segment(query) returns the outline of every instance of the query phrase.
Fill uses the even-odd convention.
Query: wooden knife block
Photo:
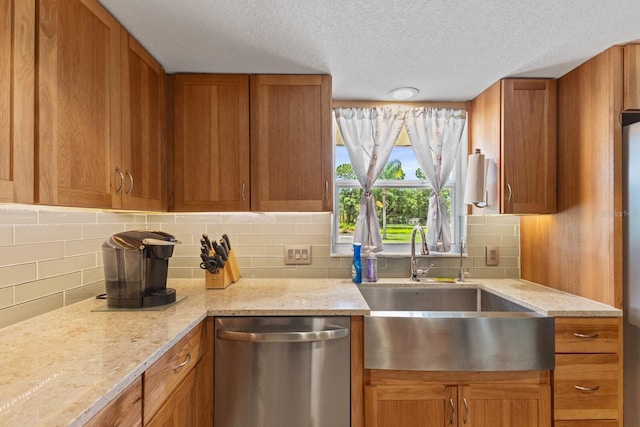
[[[206,289],[223,289],[240,279],[240,273],[233,250],[230,250],[228,259],[223,268],[218,269],[217,273],[210,273],[209,271],[205,271],[205,283]]]

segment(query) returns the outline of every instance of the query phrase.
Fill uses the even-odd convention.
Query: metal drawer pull
[[[509,183],[506,184],[508,191],[507,203],[510,203],[512,198],[512,189]]]
[[[453,399],[450,398],[449,402],[451,407],[451,412],[450,417],[449,424],[452,425],[454,424],[455,410],[455,405]]]
[[[463,420],[463,424],[467,424],[469,415],[469,408],[468,403],[466,397],[465,399],[464,397],[463,402],[465,409],[465,411]]]
[[[598,333],[590,334],[574,333],[573,335],[578,338],[589,339],[594,339],[599,337],[599,335]]]
[[[347,337],[350,331],[346,328],[333,329],[317,331],[301,332],[250,332],[218,329],[217,336],[219,339],[233,341],[256,342],[313,342],[331,340]]]
[[[577,385],[576,385],[573,387],[577,390],[585,392],[594,392],[599,390],[600,386],[597,386],[590,388]]]
[[[190,352],[188,352],[185,360],[181,363],[173,367],[173,369],[174,371],[179,369],[183,367],[190,362],[191,358],[191,356]]]
[[[119,167],[116,167],[115,170],[119,175],[120,177],[120,184],[118,188],[114,190],[117,195],[122,189],[124,184],[124,176],[122,172]]]

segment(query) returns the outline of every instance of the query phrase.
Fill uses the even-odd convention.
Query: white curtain
[[[359,211],[354,232],[354,242],[358,242],[373,248],[375,252],[381,251],[383,247],[379,229],[375,200],[371,191],[372,186],[382,171],[387,161],[404,122],[406,111],[387,107],[385,108],[338,108],[334,109],[336,120],[346,146],[353,169],[364,191],[361,198]]]
[[[461,138],[466,121],[466,110],[460,110],[423,108],[410,109],[407,113],[405,126],[413,149],[422,170],[433,189],[430,194],[427,218],[427,244],[430,251],[449,252],[451,248],[451,229],[445,201],[441,194],[449,178],[457,158]]]

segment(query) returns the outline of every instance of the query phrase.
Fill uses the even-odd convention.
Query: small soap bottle
[[[352,273],[352,279],[353,283],[358,284],[362,283],[362,266],[360,253],[361,249],[361,243],[353,243],[353,250]]]
[[[377,282],[378,278],[377,269],[377,259],[375,254],[373,251],[374,248],[371,248],[366,258],[366,282]]]

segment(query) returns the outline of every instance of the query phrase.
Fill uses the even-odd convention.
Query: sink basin
[[[485,290],[473,288],[363,287],[359,288],[371,309],[371,314],[365,317],[364,330],[365,368],[370,369],[422,370],[427,371],[513,371],[553,369],[555,357],[554,330],[554,319],[534,312],[522,306]]]
[[[404,287],[361,287],[360,291],[367,302],[372,311],[462,311],[475,312],[479,311],[486,312],[532,312],[527,308],[484,290],[473,288],[426,288]]]

